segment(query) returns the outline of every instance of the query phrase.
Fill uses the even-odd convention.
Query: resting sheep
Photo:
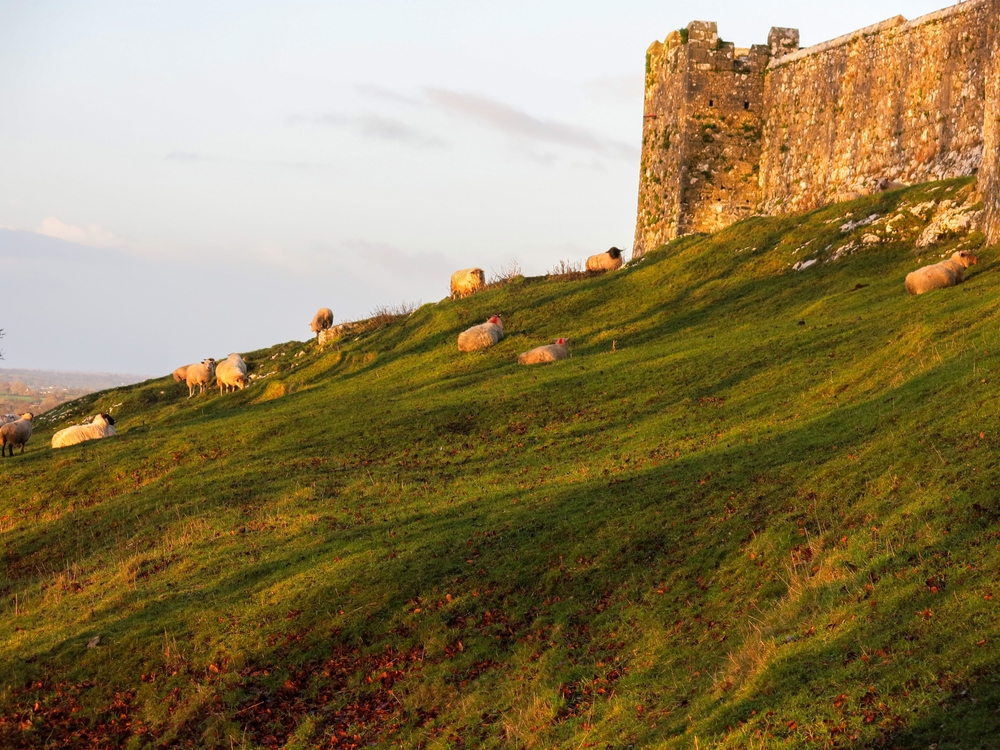
[[[586,271],[606,271],[615,270],[619,268],[623,265],[622,250],[616,247],[611,247],[608,251],[588,257],[586,261]]]
[[[55,433],[52,438],[52,448],[60,448],[78,444],[86,441],[109,437],[116,435],[114,418],[104,412],[94,417],[90,423],[67,427]]]
[[[966,268],[977,263],[977,257],[966,251],[957,251],[947,260],[931,265],[922,267],[908,274],[905,279],[906,290],[911,294],[921,294],[928,291],[953,286],[964,281],[964,275]]]
[[[247,367],[245,361],[236,353],[231,353],[227,359],[219,363],[215,370],[215,376],[220,389],[220,394],[227,392],[232,388],[244,389],[246,386],[246,381]]]
[[[186,380],[189,390],[189,399],[193,396],[195,387],[199,387],[202,394],[206,385],[209,385],[214,374],[215,364],[214,358],[209,358],[200,363],[188,365],[186,371]]]
[[[484,323],[472,327],[459,334],[458,341],[458,348],[460,352],[470,352],[490,347],[503,338],[503,329],[502,322],[499,316],[494,315]]]
[[[10,446],[10,456],[14,456],[14,448],[20,444],[22,454],[32,432],[32,420],[34,415],[28,412],[21,415],[18,420],[4,424],[0,428],[0,457],[6,456],[6,447]]]
[[[333,321],[333,314],[331,310],[327,308],[320,308],[315,315],[310,325],[311,331],[317,334],[332,327]]]
[[[450,292],[451,298],[463,298],[472,295],[481,289],[485,284],[485,274],[482,268],[469,268],[454,272],[451,277],[450,288]]]
[[[903,183],[886,178],[879,178],[875,184],[875,190],[878,192],[884,192],[903,188],[907,186]]]
[[[526,365],[533,364],[553,362],[567,358],[568,354],[568,339],[564,338],[560,338],[550,345],[541,346],[527,352],[520,354],[518,358],[518,363]]]
[[[174,382],[185,382],[188,365],[186,365],[177,368],[173,373]]]

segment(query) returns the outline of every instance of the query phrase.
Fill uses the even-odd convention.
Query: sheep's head
[[[111,426],[115,425],[115,420],[110,414],[104,413],[98,414],[98,418],[102,419],[106,424]]]
[[[27,412],[20,415],[20,418],[25,420],[30,421],[34,418],[34,414],[30,412]]]
[[[614,259],[621,257],[623,251],[616,247],[611,247],[607,252],[610,257]]]
[[[951,259],[956,262],[960,263],[966,267],[977,264],[978,257],[967,251],[959,251],[954,253]]]
[[[569,343],[567,338],[558,338],[555,342],[556,345],[565,346]]]
[[[496,325],[500,325],[502,322],[499,316],[498,315],[494,315],[489,318],[487,322]]]
[[[235,383],[240,389],[244,389],[246,386],[246,379],[242,374],[238,374],[235,378]]]

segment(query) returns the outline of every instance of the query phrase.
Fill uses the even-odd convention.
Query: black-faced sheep
[[[9,422],[0,426],[0,457],[6,456],[6,448],[10,445],[10,456],[14,456],[14,448],[19,445],[22,453],[32,433],[32,420],[34,415],[28,412],[21,415],[19,419],[13,422]]]
[[[177,368],[173,373],[173,380],[178,383],[186,381],[186,376],[188,365],[186,365]]]
[[[616,247],[611,247],[608,251],[588,257],[586,261],[586,271],[607,271],[619,269],[623,264],[622,250]]]
[[[461,270],[452,274],[450,282],[450,292],[451,298],[463,298],[471,295],[482,289],[485,284],[485,274],[482,268],[470,268]]]
[[[186,380],[189,390],[189,399],[193,396],[194,390],[197,386],[203,394],[205,386],[209,385],[214,374],[215,364],[214,358],[209,358],[200,363],[188,365],[186,372]]]
[[[977,263],[977,257],[966,251],[957,251],[947,260],[917,269],[906,276],[905,283],[906,290],[912,294],[921,294],[928,291],[953,286],[964,281],[964,275],[966,268]]]
[[[310,325],[311,331],[317,334],[332,327],[333,321],[333,314],[331,310],[327,308],[320,308],[315,315]]]
[[[567,358],[568,354],[568,339],[564,338],[560,338],[550,345],[541,346],[519,355],[517,363],[526,365],[553,362]]]
[[[220,389],[220,394],[236,388],[242,389],[246,387],[246,383],[247,367],[245,362],[238,353],[231,353],[227,359],[219,363],[215,370],[215,376]]]
[[[116,436],[115,421],[109,414],[101,413],[96,416],[87,424],[71,426],[63,429],[55,433],[52,438],[52,448],[60,448],[78,444],[86,441]]]
[[[503,329],[502,322],[499,316],[494,315],[484,323],[472,327],[459,334],[458,341],[458,348],[460,352],[471,352],[492,346],[503,338]]]

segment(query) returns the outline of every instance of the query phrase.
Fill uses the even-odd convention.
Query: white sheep
[[[227,359],[219,363],[215,370],[215,376],[220,389],[220,394],[236,388],[242,389],[246,387],[246,381],[247,367],[245,362],[238,353],[231,353]]]
[[[921,294],[928,291],[953,286],[964,281],[964,275],[966,268],[977,263],[977,257],[966,251],[957,251],[947,260],[931,265],[922,267],[908,274],[905,279],[905,288],[911,294]]]
[[[6,449],[9,444],[11,449],[10,456],[14,456],[14,448],[19,445],[23,454],[25,446],[32,434],[32,420],[34,415],[28,412],[21,415],[18,420],[4,424],[0,428],[0,457],[6,456]]]
[[[101,413],[94,417],[89,424],[76,425],[65,428],[55,433],[52,438],[52,449],[60,448],[78,444],[86,441],[116,436],[115,421],[109,414]]]
[[[500,341],[503,337],[503,326],[500,317],[495,314],[484,323],[471,327],[458,335],[458,348],[460,352],[470,352],[490,347]]]
[[[18,415],[10,414],[0,414],[0,425],[16,421],[19,419]]]
[[[623,264],[622,250],[616,247],[611,247],[608,251],[588,257],[586,261],[586,271],[607,271],[619,269]]]
[[[332,327],[334,317],[332,311],[328,308],[320,308],[315,315],[310,325],[311,331],[317,334]]]
[[[186,381],[186,376],[188,365],[186,365],[177,368],[173,373],[173,380],[178,383]]]
[[[203,394],[205,386],[209,385],[214,374],[215,364],[214,358],[210,358],[198,363],[188,365],[186,371],[186,380],[189,390],[189,399],[193,396],[195,387],[199,388]]]
[[[527,352],[520,354],[518,358],[518,363],[526,365],[532,364],[545,363],[566,359],[568,355],[568,339],[564,338],[558,338],[553,344],[538,347]]]
[[[470,268],[461,270],[452,274],[450,282],[450,292],[451,298],[463,298],[471,295],[482,289],[485,284],[485,274],[482,268]]]

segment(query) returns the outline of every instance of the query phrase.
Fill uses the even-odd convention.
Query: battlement
[[[716,231],[745,216],[811,208],[849,192],[865,192],[880,178],[910,183],[973,174],[982,166],[999,186],[1000,168],[990,171],[1000,140],[999,86],[986,87],[988,74],[1000,83],[998,55],[990,52],[997,46],[1000,0],[970,0],[909,22],[901,15],[809,48],[800,49],[798,29],[772,27],[767,42],[743,50],[720,38],[716,22],[694,21],[647,49],[640,189],[634,252],[637,256],[677,236],[693,232]],[[986,211],[1000,226],[1000,211]],[[988,109],[997,127],[984,123]]]

